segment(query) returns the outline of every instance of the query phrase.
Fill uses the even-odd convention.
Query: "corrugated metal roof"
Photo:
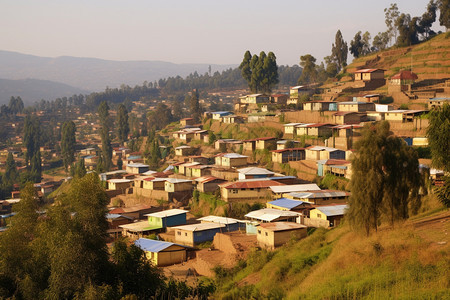
[[[382,69],[359,69],[361,70],[356,70],[355,73],[371,73],[378,70],[382,70],[383,71]]]
[[[209,215],[211,216],[207,216],[197,219],[201,221],[216,223],[221,224],[234,224],[239,222],[237,219],[224,217],[219,216],[215,216]]]
[[[159,252],[164,250],[174,245],[181,246],[181,245],[176,244],[169,242],[154,240],[144,238],[140,238],[133,243],[140,248],[145,251],[154,252]]]
[[[276,232],[277,231],[282,231],[295,230],[307,228],[307,226],[300,224],[292,222],[274,222],[272,223],[263,223],[259,224],[259,226],[267,230]]]
[[[226,153],[228,154],[224,154],[223,157],[230,158],[247,158],[248,156],[243,155],[236,153]]]
[[[344,215],[346,208],[347,210],[347,205],[333,205],[331,206],[324,206],[316,207],[316,209],[320,211],[327,216],[333,216]]]
[[[304,202],[299,200],[294,200],[286,198],[282,198],[272,201],[268,202],[268,204],[269,204],[284,208],[291,209],[295,208],[301,205],[306,202]]]
[[[298,192],[316,190],[320,190],[319,186],[316,184],[297,184],[295,185],[288,185],[272,186],[269,188],[273,191],[272,192],[277,194],[279,193],[283,193]]]
[[[127,167],[132,167],[137,168],[148,167],[150,166],[145,164],[139,163],[130,163],[132,164],[127,164]]]
[[[132,218],[125,216],[123,216],[119,214],[112,214],[108,213],[105,215],[106,219],[113,219],[111,220],[117,219],[122,217],[123,218],[129,219],[132,220]]]
[[[300,214],[295,212],[278,210],[278,209],[265,208],[259,210],[253,211],[245,215],[245,217],[259,220],[264,221],[270,222],[277,219],[281,217],[296,217],[300,216]]]
[[[342,150],[341,150],[334,148],[322,146],[312,146],[305,149],[307,149],[313,151],[326,151],[330,152],[337,151],[344,151]]]
[[[132,182],[132,180],[126,179],[111,179],[107,180],[108,182],[113,183],[128,183]]]
[[[318,191],[298,192],[294,192],[287,194],[290,196],[294,198],[306,199],[323,198],[328,198],[345,197],[350,195],[350,193],[344,191],[330,190],[322,190]]]
[[[144,216],[156,217],[161,218],[173,216],[177,215],[186,214],[187,212],[187,211],[179,209],[169,209],[171,210],[166,210],[158,212],[146,214]]]
[[[275,173],[271,171],[264,168],[254,167],[245,167],[247,168],[242,168],[237,170],[239,173],[247,175],[272,175]]]
[[[201,231],[214,229],[221,228],[223,228],[227,226],[222,224],[216,223],[198,223],[200,224],[196,224],[184,225],[180,226],[172,227],[173,229],[177,229],[189,231]]]
[[[227,189],[239,189],[258,188],[266,188],[276,186],[285,185],[276,181],[269,180],[265,179],[267,180],[243,181],[239,181],[235,182],[225,183],[221,185],[220,186]]]

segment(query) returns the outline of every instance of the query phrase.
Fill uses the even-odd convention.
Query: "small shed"
[[[236,231],[240,230],[240,229],[245,227],[245,224],[236,219],[232,218],[218,216],[214,216],[210,215],[197,219],[203,223],[211,223],[222,224],[226,226],[226,230],[227,232]]]
[[[158,266],[166,266],[179,263],[186,261],[186,247],[181,245],[163,241],[153,240],[145,238],[141,238],[135,241],[135,245],[142,249],[145,253],[147,259],[151,261],[153,265]]]
[[[128,179],[110,179],[107,181],[108,185],[108,189],[111,190],[119,190],[123,192],[128,188],[130,188],[132,185],[133,181]]]
[[[226,225],[222,224],[214,223],[202,223],[198,224],[194,224],[172,227],[175,232],[175,241],[184,245],[193,246],[205,242],[209,241],[213,241],[214,237],[216,233],[226,231]]]
[[[148,222],[151,227],[160,228],[164,228],[186,224],[186,217],[187,211],[179,209],[172,209],[148,214],[143,215],[148,217]]]
[[[263,223],[257,226],[257,240],[259,245],[263,248],[270,249],[272,250],[287,243],[288,242],[293,239],[301,239],[307,237],[307,226],[295,223],[289,222],[276,222],[272,223]]]
[[[305,149],[303,148],[289,148],[287,149],[271,150],[272,156],[272,162],[280,163],[286,163],[290,161],[294,161],[303,160],[305,159]]]
[[[184,145],[175,148],[175,155],[178,156],[186,156],[192,154],[193,150],[191,146]]]
[[[193,185],[192,180],[181,179],[173,178],[167,178],[165,182],[165,191],[168,192],[175,192],[188,191],[193,190]]]
[[[347,208],[347,205],[332,205],[328,206],[323,206],[317,207],[309,212],[309,215],[311,220],[318,219],[324,220],[329,222],[329,227],[335,227],[339,225],[341,220],[342,219]]]
[[[354,72],[355,76],[355,81],[364,81],[383,80],[384,78],[384,70],[380,69],[361,69]]]
[[[252,211],[245,215],[245,217],[255,221],[264,222],[274,222],[285,221],[294,222],[298,221],[301,214],[296,212],[290,211],[286,211],[270,208],[264,208],[258,210]]]
[[[140,174],[148,171],[149,169],[149,165],[144,164],[140,163],[131,163],[126,166],[126,172],[132,174]]]

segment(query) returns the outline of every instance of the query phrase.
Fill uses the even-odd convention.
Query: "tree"
[[[379,32],[374,38],[372,44],[373,49],[374,51],[378,51],[386,49],[388,45],[389,41],[389,37],[387,32]]]
[[[436,168],[442,169],[447,172],[450,172],[450,129],[450,105],[446,103],[441,109],[433,110],[430,114],[429,125],[427,131],[427,136],[432,156],[432,165]],[[450,207],[450,176],[446,175],[444,178],[444,184],[441,188],[436,188],[436,193],[439,199],[445,206]]]
[[[395,42],[397,39],[397,29],[395,23],[400,14],[396,3],[393,3],[389,8],[385,8],[384,10],[385,16],[385,23],[387,27],[387,31],[386,31],[389,42],[391,42],[393,38]]]
[[[347,60],[348,48],[347,44],[344,40],[341,32],[338,30],[335,37],[335,43],[332,44],[332,52],[331,56],[334,61],[335,61],[337,65],[339,70],[340,70],[347,65]]]
[[[3,184],[13,185],[17,180],[19,176],[17,169],[17,167],[12,154],[13,153],[9,152],[7,157],[4,176],[3,178],[4,180]]]
[[[194,120],[195,123],[199,123],[200,122],[201,114],[199,100],[199,94],[197,89],[196,89],[192,91],[190,101],[190,108],[191,116]]]
[[[436,20],[437,3],[433,0],[429,0],[431,1],[428,3],[426,12],[424,13],[420,19],[419,24],[420,27],[422,32],[424,33],[425,39],[429,39],[430,35],[435,34],[431,29],[431,28],[433,24]]]
[[[118,138],[120,143],[122,144],[128,139],[128,135],[130,130],[128,122],[128,113],[127,109],[124,104],[120,104],[118,108],[117,120],[118,134]]]
[[[438,6],[440,13],[439,19],[441,27],[442,26],[443,26],[448,30],[450,27],[450,0],[438,0]]]
[[[242,77],[246,80],[249,87],[252,92],[256,93],[260,92],[267,93],[271,93],[273,87],[279,82],[278,67],[276,61],[276,57],[273,52],[269,52],[267,56],[264,51],[261,51],[259,56],[255,54],[256,55],[251,55],[250,51],[246,51],[242,62],[239,67]]]
[[[300,64],[303,68],[302,74],[301,75],[298,80],[299,85],[300,84],[305,84],[314,82],[317,80],[317,76],[316,63],[315,65],[316,59],[312,55],[308,54],[305,55],[300,57]]]
[[[69,166],[75,161],[75,153],[76,137],[75,139],[76,126],[73,121],[68,121],[63,123],[62,127],[61,144],[61,153],[65,169],[67,172]]]
[[[21,201],[14,206],[15,216],[12,224],[9,229],[0,235],[0,290],[2,293],[2,297],[11,297],[21,295],[20,289],[28,279],[27,278],[33,277],[33,271],[36,264],[35,257],[29,254],[33,252],[33,245],[38,228],[38,213],[36,212],[38,208],[37,197],[34,187],[32,183],[28,183],[21,192]]]
[[[363,45],[362,54],[365,55],[370,54],[372,50],[370,44],[371,35],[370,34],[367,30],[363,35],[362,38]]]
[[[407,219],[410,209],[414,214],[420,203],[418,192],[422,183],[418,165],[418,156],[414,149],[410,148],[399,138],[392,135],[389,130],[389,123],[385,121],[372,126],[367,124],[363,130],[362,137],[355,145],[356,155],[352,162],[352,170],[353,174],[350,182],[352,193],[349,203],[348,219],[354,228],[364,228],[367,236],[372,229],[377,230],[382,216],[390,220],[391,224],[398,219]]]
[[[350,53],[356,58],[358,58],[363,52],[363,44],[361,35],[361,31],[358,31],[355,35],[354,39],[350,42]]]
[[[117,166],[118,170],[122,170],[123,168],[123,162],[120,156],[117,161]]]
[[[40,123],[38,117],[34,116],[27,115],[24,122],[24,144],[27,150],[25,155],[26,165],[29,166],[31,160],[35,153],[40,151]]]
[[[250,62],[252,58],[251,52],[247,50],[244,55],[243,61],[241,63],[239,67],[239,68],[241,71],[242,77],[249,83],[251,82],[252,70],[250,64]]]
[[[102,143],[102,148],[103,168],[105,171],[109,171],[111,167],[112,163],[112,152],[111,139],[109,133],[110,128],[109,123],[110,123],[109,116],[109,107],[106,101],[102,101],[98,108],[99,119],[100,117],[101,132],[100,132]]]
[[[420,28],[418,23],[420,18],[416,17],[412,18],[409,14],[402,13],[395,21],[395,25],[399,33],[396,43],[399,46],[407,46],[419,43],[418,33]]]
[[[13,115],[20,113],[24,110],[24,104],[21,98],[22,97],[16,97],[18,98],[12,97],[11,96],[10,101],[8,107],[11,113],[15,114]]]

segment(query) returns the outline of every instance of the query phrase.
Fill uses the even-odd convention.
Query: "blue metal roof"
[[[294,200],[286,198],[279,198],[279,199],[269,202],[269,204],[289,209],[292,209],[304,203],[303,201],[298,200]]]
[[[171,246],[176,245],[178,245],[173,243],[155,240],[148,239],[144,238],[140,238],[134,242],[136,246],[140,247],[142,250],[152,252],[159,252],[164,250]]]
[[[222,115],[226,114],[224,115],[233,114],[231,112],[227,111],[215,111],[217,112],[212,112],[212,114],[217,114]]]
[[[139,155],[134,155],[136,156],[130,156],[126,159],[129,160],[135,160],[143,158]]]

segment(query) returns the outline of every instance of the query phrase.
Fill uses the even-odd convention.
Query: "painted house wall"
[[[230,167],[234,167],[243,166],[247,165],[247,159],[246,157],[240,158],[234,158],[222,157],[222,166]]]
[[[173,245],[160,252],[155,252],[145,251],[146,257],[149,260],[156,266],[166,266],[179,263],[186,261],[186,248],[177,245]]]
[[[193,189],[193,184],[190,182],[173,183],[166,181],[165,184],[165,191],[168,192],[175,192],[184,191],[188,191]]]
[[[221,196],[224,201],[229,202],[245,202],[258,200],[271,199],[271,191],[267,188],[242,189],[228,189],[221,187]]]
[[[274,249],[287,243],[293,238],[297,238],[297,239],[306,237],[307,233],[306,228],[302,228],[295,230],[278,231],[274,232],[257,226],[257,240],[259,245],[264,248],[270,249]]]
[[[224,231],[224,228],[214,228],[212,229],[200,231],[190,231],[178,229],[175,230],[175,241],[178,243],[185,245],[192,246],[192,247],[196,245],[197,244],[209,241],[213,241],[214,237],[216,233]]]
[[[128,188],[132,186],[132,181],[128,182],[108,182],[108,188],[112,190],[123,190]]]

